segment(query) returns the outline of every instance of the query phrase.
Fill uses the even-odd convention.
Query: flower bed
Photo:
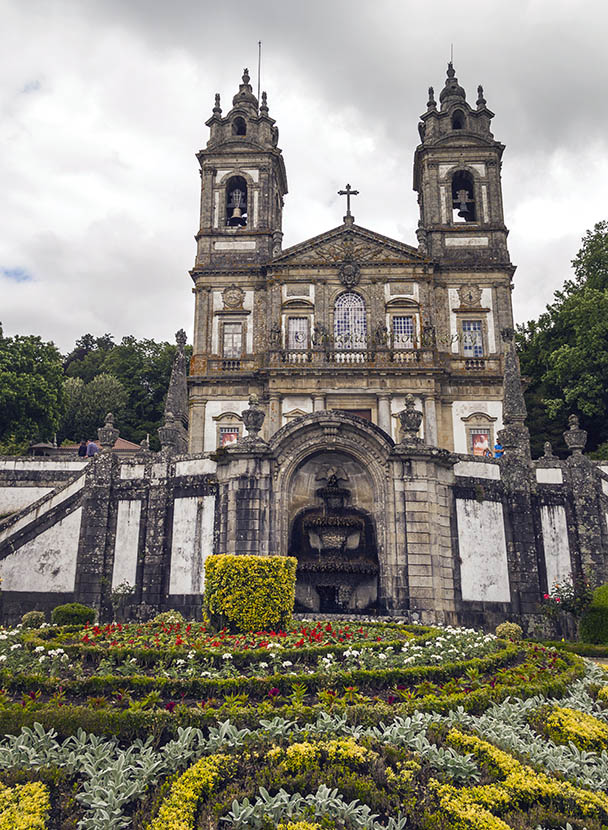
[[[72,803],[71,826],[92,830],[181,828],[275,828],[306,830],[331,827],[382,830],[460,828],[567,827],[595,830],[608,823],[608,802],[603,792],[608,775],[608,714],[601,690],[600,669],[573,655],[530,643],[508,642],[476,631],[391,624],[301,624],[286,632],[211,636],[197,623],[5,631],[0,633],[0,734],[0,782],[9,790],[36,783],[50,791],[50,805],[37,827],[62,828],[61,804]]]

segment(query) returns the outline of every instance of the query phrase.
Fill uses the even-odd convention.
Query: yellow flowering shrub
[[[205,592],[204,597],[205,611],[212,626],[217,629],[226,627],[233,631],[240,632],[283,629],[290,624],[295,598],[295,581],[297,560],[293,557],[240,555],[214,555],[208,557],[205,563]]]
[[[608,686],[602,686],[599,690],[597,694],[597,700],[605,704],[608,704]]]
[[[377,754],[356,742],[354,738],[351,737],[347,738],[337,739],[322,743],[327,754],[328,760],[332,762],[341,762],[350,765],[359,765],[368,762],[373,758],[377,757]]]
[[[197,808],[200,799],[208,795],[227,777],[237,768],[234,760],[224,755],[216,755],[202,758],[182,774],[173,784],[166,799],[162,803],[158,814],[148,827],[148,830],[192,830],[196,816]]]
[[[600,752],[608,747],[608,726],[591,715],[579,711],[564,707],[555,706],[549,711],[542,731],[556,743],[567,744],[571,742],[578,748],[584,750],[592,750]]]
[[[321,830],[321,825],[315,823],[311,823],[304,821],[291,821],[293,822],[283,823],[278,825],[276,830]]]
[[[492,776],[498,779],[495,783],[458,788],[431,780],[428,787],[436,796],[440,813],[451,822],[449,826],[454,830],[508,830],[508,825],[499,818],[500,814],[513,810],[526,810],[538,804],[546,804],[573,817],[608,819],[608,796],[601,792],[593,792],[536,772],[530,767],[519,762],[509,754],[473,735],[466,735],[453,728],[447,735],[447,743],[462,752],[471,753]]]
[[[28,782],[28,783],[10,788],[0,784],[0,830],[45,830],[50,811],[50,801],[48,788],[39,782]]]
[[[294,743],[288,746],[285,751],[285,757],[282,763],[282,767],[290,772],[296,773],[313,768],[317,765],[321,755],[318,745],[306,742]]]

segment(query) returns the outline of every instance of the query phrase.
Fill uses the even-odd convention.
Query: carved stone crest
[[[360,268],[357,263],[350,259],[346,259],[340,266],[338,274],[339,274],[339,279],[346,288],[351,289],[358,284],[360,277]]]
[[[478,286],[470,285],[463,285],[458,290],[458,295],[462,306],[479,307],[481,302],[482,291]]]
[[[242,308],[245,296],[245,292],[236,285],[232,285],[224,290],[222,297],[225,309],[237,309]]]

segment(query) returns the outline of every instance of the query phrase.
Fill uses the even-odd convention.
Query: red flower
[[[390,695],[387,698],[387,703],[390,704],[394,704],[397,700],[396,696]]]
[[[165,704],[165,709],[171,713],[173,713],[174,710],[177,704],[175,701],[170,701]]]
[[[269,690],[268,695],[269,697],[274,698],[280,695],[280,691],[278,688],[274,687]]]

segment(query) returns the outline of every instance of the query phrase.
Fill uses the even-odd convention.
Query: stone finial
[[[261,95],[261,101],[260,110],[263,114],[267,114],[268,112],[267,94],[264,90]]]
[[[254,393],[249,396],[249,407],[241,413],[241,419],[244,424],[248,434],[239,441],[237,445],[267,443],[258,435],[265,419],[265,411],[260,407],[258,395]]]
[[[568,419],[569,429],[563,433],[564,439],[570,451],[575,455],[580,456],[586,444],[587,438],[587,431],[580,428],[578,415],[571,414]]]
[[[140,442],[140,451],[145,452],[149,451],[150,447],[149,434],[147,433],[145,438]]]
[[[434,88],[430,85],[428,89],[428,94],[427,109],[432,110],[436,109],[436,102],[434,96]]]
[[[451,60],[448,64],[446,81],[443,89],[440,94],[440,101],[442,105],[446,102],[459,100],[460,101],[466,101],[466,94],[463,88],[458,85],[458,80],[455,76],[455,71]]]
[[[220,94],[216,92],[215,97],[215,104],[213,109],[213,113],[218,116],[221,115],[222,111],[220,104]]]
[[[105,451],[111,451],[119,435],[119,430],[114,427],[114,416],[110,411],[105,417],[105,422],[103,426],[98,429],[98,438],[100,443]]]
[[[248,68],[244,68],[243,73],[242,80],[243,84],[249,84],[250,79],[249,72]]]
[[[177,331],[175,335],[175,339],[179,349],[182,351],[187,341],[187,336],[185,330],[182,328]]]
[[[405,445],[417,444],[422,443],[422,439],[418,438],[418,433],[423,417],[422,411],[416,409],[414,399],[410,393],[405,396],[405,408],[398,413],[402,432],[402,439],[400,444]]]
[[[477,90],[478,97],[476,103],[478,109],[482,109],[487,104],[486,100],[484,96],[483,87],[482,85],[478,85]]]
[[[522,387],[518,360],[515,348],[514,330],[510,328],[502,328],[501,335],[504,343],[503,418],[504,428],[498,432],[498,438],[505,450],[505,461],[517,457],[522,461],[527,462],[531,460],[529,433],[525,423],[527,412]]]

